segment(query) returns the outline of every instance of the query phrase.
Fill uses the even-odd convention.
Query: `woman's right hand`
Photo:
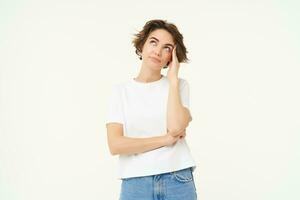
[[[167,134],[165,136],[166,146],[170,146],[176,143],[178,141],[176,140],[183,139],[186,135],[185,128],[181,133],[175,136],[172,135],[171,132],[167,132]]]
[[[186,129],[184,129],[175,133],[173,132],[168,132],[174,137],[179,137],[179,139],[185,138],[186,134]]]

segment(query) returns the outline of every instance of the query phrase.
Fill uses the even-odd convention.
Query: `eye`
[[[165,48],[167,52],[171,52],[171,48],[169,47],[165,47]]]
[[[152,44],[156,44],[156,41],[155,40],[151,40],[150,43]]]

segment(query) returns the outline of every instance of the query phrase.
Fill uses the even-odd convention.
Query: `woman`
[[[112,155],[119,155],[119,177],[122,181],[121,188],[120,200],[150,200],[154,199],[181,200],[193,200],[197,199],[196,189],[193,176],[193,172],[196,167],[187,144],[185,140],[186,130],[192,118],[189,111],[189,86],[187,81],[178,77],[179,67],[179,63],[188,61],[186,55],[187,51],[183,43],[183,37],[180,33],[175,25],[162,20],[151,20],[146,23],[141,31],[134,36],[133,43],[136,49],[136,53],[142,61],[140,71],[138,76],[127,81],[114,85],[109,103],[106,121],[108,144],[110,151]],[[161,74],[162,68],[168,68],[167,77]]]

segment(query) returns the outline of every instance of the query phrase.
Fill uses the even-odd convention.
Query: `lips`
[[[152,61],[153,60],[155,62],[160,63],[162,61],[159,59],[154,57],[150,57]]]

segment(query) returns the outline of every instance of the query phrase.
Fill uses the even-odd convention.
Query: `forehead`
[[[163,29],[157,29],[153,31],[149,34],[148,39],[152,37],[153,37],[157,38],[160,42],[164,43],[173,44],[174,46],[174,43],[172,35],[167,31]]]

